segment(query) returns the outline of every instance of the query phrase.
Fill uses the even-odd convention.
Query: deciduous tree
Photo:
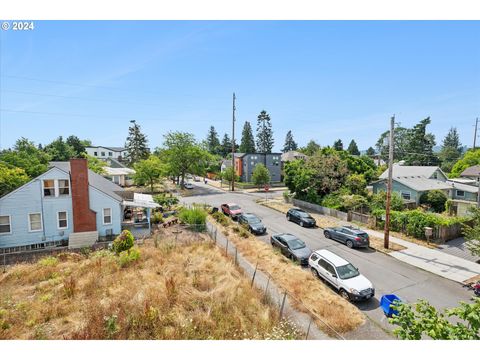
[[[265,165],[258,163],[253,170],[252,179],[255,185],[259,186],[259,187],[270,183],[271,176],[269,171]]]
[[[321,146],[313,140],[310,140],[305,147],[301,148],[300,151],[301,152],[308,156],[310,156],[314,154],[316,152],[321,149]]]
[[[464,154],[462,158],[457,161],[454,165],[450,174],[451,179],[452,178],[459,177],[462,172],[469,167],[477,165],[480,165],[480,149],[475,149],[477,150],[470,149]]]
[[[68,161],[72,158],[76,157],[76,154],[74,148],[64,141],[62,136],[60,136],[45,147],[44,150],[50,157],[52,161]]]
[[[19,187],[29,181],[29,177],[23,169],[9,165],[5,163],[0,162],[0,197],[1,197]]]
[[[165,168],[158,157],[154,155],[150,155],[148,159],[138,161],[134,166],[135,172],[133,176],[134,181],[138,185],[142,185],[149,184],[151,193],[155,192],[154,191],[154,186],[161,178],[165,173]]]
[[[472,206],[469,210],[473,223],[470,225],[464,225],[464,236],[467,241],[466,245],[472,255],[476,256],[480,256],[480,208]]]
[[[14,167],[22,168],[31,179],[43,173],[47,170],[50,158],[48,154],[43,151],[38,149],[35,144],[27,139],[22,137],[17,141],[12,149],[4,150],[0,152],[0,160]]]

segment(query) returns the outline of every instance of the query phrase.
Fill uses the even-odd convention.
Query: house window
[[[0,216],[0,234],[10,234],[11,232],[11,219],[9,215],[2,215],[4,216]]]
[[[113,156],[113,153],[111,152],[109,152],[109,156]]]
[[[402,199],[407,200],[411,200],[411,193],[409,192],[403,192],[402,190],[401,195]]]
[[[94,156],[98,156],[98,152],[95,151],[94,154]]]
[[[101,156],[104,157],[105,157],[105,152],[101,152]]]
[[[103,225],[107,225],[112,223],[111,210],[111,208],[104,208],[103,211]]]
[[[55,196],[55,185],[54,180],[43,180],[44,196],[47,197],[51,197]]]
[[[465,197],[465,192],[461,190],[456,190],[456,196],[459,197]]]
[[[59,191],[59,195],[69,195],[69,180],[58,180]]]
[[[57,225],[58,229],[67,229],[68,227],[68,218],[67,213],[66,211],[62,211],[57,213]]]
[[[41,213],[31,213],[28,215],[29,231],[32,232],[41,231],[42,229],[42,220]]]

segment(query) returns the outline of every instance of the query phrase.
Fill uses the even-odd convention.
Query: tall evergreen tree
[[[373,147],[369,147],[366,152],[366,155],[369,156],[373,156],[375,155],[375,151]]]
[[[229,154],[232,152],[232,143],[227,133],[225,133],[220,147],[221,149],[221,156],[225,158]]]
[[[338,151],[342,151],[343,149],[343,143],[341,139],[339,139],[335,141],[333,145],[333,148]]]
[[[211,126],[208,133],[206,141],[207,145],[207,150],[212,154],[216,155],[220,153],[220,143],[219,139],[218,134],[215,129],[214,126]]]
[[[129,128],[129,134],[126,140],[125,147],[127,150],[127,159],[130,165],[132,165],[138,161],[147,159],[149,155],[148,143],[146,135],[141,132],[140,125],[136,124],[136,120],[131,120],[131,124],[132,124]]]
[[[441,164],[441,168],[446,172],[450,172],[457,160],[461,157],[462,151],[462,145],[460,142],[459,135],[456,128],[452,127],[449,131],[445,137],[443,141],[441,150],[438,156],[440,160]]]
[[[256,151],[255,146],[255,142],[252,130],[250,123],[246,121],[243,128],[241,142],[240,146],[239,151],[243,153],[255,153]]]
[[[426,126],[432,122],[428,116],[426,119],[422,120],[407,132],[407,153],[405,156],[405,165],[416,165],[425,166],[438,164],[438,158],[434,155],[433,148],[435,145],[435,138],[433,134],[426,132]]]
[[[272,152],[273,147],[274,143],[271,121],[269,114],[263,109],[259,115],[258,114],[257,121],[257,152],[262,153],[268,154]]]
[[[289,130],[286,135],[284,147],[283,146],[282,152],[286,152],[299,149],[298,148],[298,146],[296,142],[294,141],[293,136],[291,130]]]
[[[347,151],[352,155],[360,155],[360,152],[356,143],[354,139],[352,139],[348,147]]]

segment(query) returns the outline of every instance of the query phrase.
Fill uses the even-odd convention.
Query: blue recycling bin
[[[392,308],[391,306],[394,302],[395,301],[402,302],[401,299],[397,296],[393,294],[382,295],[380,302],[380,306],[387,317],[392,317],[392,315],[398,315],[398,311]]]

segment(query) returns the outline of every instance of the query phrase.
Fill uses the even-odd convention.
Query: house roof
[[[402,184],[407,187],[417,191],[442,190],[451,189],[452,185],[445,182],[439,181],[434,179],[430,179],[422,176],[406,176],[404,177],[396,177],[392,179],[392,180]],[[373,183],[385,182],[388,179],[381,179]]]
[[[102,148],[109,149],[113,151],[120,152],[124,151],[127,149],[124,147],[118,147],[102,146],[88,146],[85,148]]]
[[[302,153],[297,151],[292,150],[287,152],[286,152],[281,155],[281,161],[284,162],[288,161],[292,161],[296,160],[300,158],[304,158],[303,159],[307,157],[306,155]]]
[[[480,174],[480,165],[474,165],[464,170],[460,175],[462,177],[478,177]]]
[[[98,190],[119,201],[123,200],[121,196],[115,192],[122,192],[124,188],[122,188],[111,181],[96,173],[89,169],[88,174],[89,185]],[[50,167],[55,167],[65,172],[70,173],[70,162],[50,162]]]
[[[450,184],[451,184],[453,189],[457,189],[463,191],[475,194],[478,193],[478,187],[476,186],[469,185],[465,184],[457,183],[450,181],[446,182]]]
[[[393,178],[399,177],[422,176],[426,178],[430,178],[434,173],[434,172],[438,170],[443,173],[438,166],[406,166],[398,164],[393,164]],[[388,168],[380,175],[379,179],[384,179],[388,178]],[[444,177],[447,178],[447,176]]]
[[[135,174],[135,170],[128,168],[124,168],[126,167],[120,168],[105,167],[103,168],[106,174],[110,176],[125,175]]]

